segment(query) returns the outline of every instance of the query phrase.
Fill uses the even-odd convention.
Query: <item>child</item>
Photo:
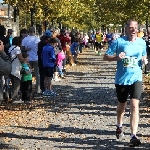
[[[76,42],[73,42],[70,49],[71,49],[72,55],[73,55],[75,64],[77,63],[77,58],[79,51],[79,47],[80,43],[79,42],[79,38],[78,38],[74,41]]]
[[[61,78],[65,78],[62,70],[63,70],[63,61],[65,58],[65,54],[63,50],[59,52],[57,56],[56,61],[57,69],[61,77]]]
[[[22,53],[22,57],[24,58],[24,62],[22,64],[22,68],[21,72],[22,76],[21,80],[22,92],[22,102],[23,100],[25,104],[26,103],[30,102],[30,97],[32,90],[32,76],[31,72],[32,72],[30,69],[30,67],[28,63],[28,55],[29,57],[28,53],[24,53],[26,52]]]
[[[43,96],[57,96],[57,94],[56,93],[52,91],[52,85],[51,81],[53,77],[55,64],[56,62],[56,58],[55,54],[54,47],[56,47],[58,43],[56,39],[54,38],[48,38],[48,44],[45,46],[43,48],[41,57],[42,57],[43,68],[44,74],[45,80],[44,78],[44,83],[45,91],[43,92]]]

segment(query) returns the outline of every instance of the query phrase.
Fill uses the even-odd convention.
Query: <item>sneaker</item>
[[[62,80],[58,78],[54,78],[54,81],[60,81]]]
[[[48,94],[48,96],[58,96],[58,94],[52,91],[49,91]]]
[[[29,100],[24,100],[25,105],[26,104],[30,104],[32,102]]]
[[[34,93],[33,96],[35,98],[42,98],[42,97],[41,93]]]
[[[122,131],[122,127],[117,127],[116,131],[116,135],[117,139],[118,139],[124,136],[123,132]]]
[[[21,98],[20,100],[13,101],[13,103],[19,104],[20,103],[24,103],[24,100],[23,102]]]
[[[45,97],[49,96],[49,95],[48,91],[45,91],[41,94]]]
[[[136,138],[138,137],[134,136],[133,136],[130,141],[129,146],[130,147],[134,147],[142,145],[141,144],[140,140]]]
[[[63,79],[67,78],[63,75],[61,75],[61,78]]]
[[[70,66],[76,66],[76,64],[74,63]]]
[[[101,52],[98,52],[98,56],[101,56]]]

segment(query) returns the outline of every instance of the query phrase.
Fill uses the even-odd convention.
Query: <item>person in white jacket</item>
[[[20,50],[21,38],[19,37],[14,37],[12,41],[12,46],[8,49],[10,50],[8,50],[11,57],[12,65],[12,70],[10,76],[10,77],[12,84],[12,93],[10,101],[12,100],[16,100],[18,95],[18,92],[20,88],[21,75],[20,72],[22,68],[22,67],[21,63],[25,60],[24,59],[22,56],[21,49]]]

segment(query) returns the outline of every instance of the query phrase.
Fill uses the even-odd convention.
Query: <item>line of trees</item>
[[[133,18],[138,20],[140,24],[145,24],[149,22],[150,22],[150,0],[31,0],[5,0],[5,3],[9,4],[18,8],[19,10],[20,20],[20,24],[23,26],[28,26],[32,23],[30,22],[31,16],[31,11],[34,15],[34,22],[41,24],[45,21],[55,25],[59,23],[63,24],[65,26],[72,27],[76,27],[80,29],[82,29],[97,28],[101,26],[105,27],[109,25],[110,24],[119,25],[117,24],[123,25],[126,20],[129,19]]]

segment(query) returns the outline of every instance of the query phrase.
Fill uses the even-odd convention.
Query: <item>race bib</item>
[[[123,58],[123,66],[126,67],[133,67],[131,68],[138,66],[138,64],[137,57],[128,56],[125,56],[124,60]]]

